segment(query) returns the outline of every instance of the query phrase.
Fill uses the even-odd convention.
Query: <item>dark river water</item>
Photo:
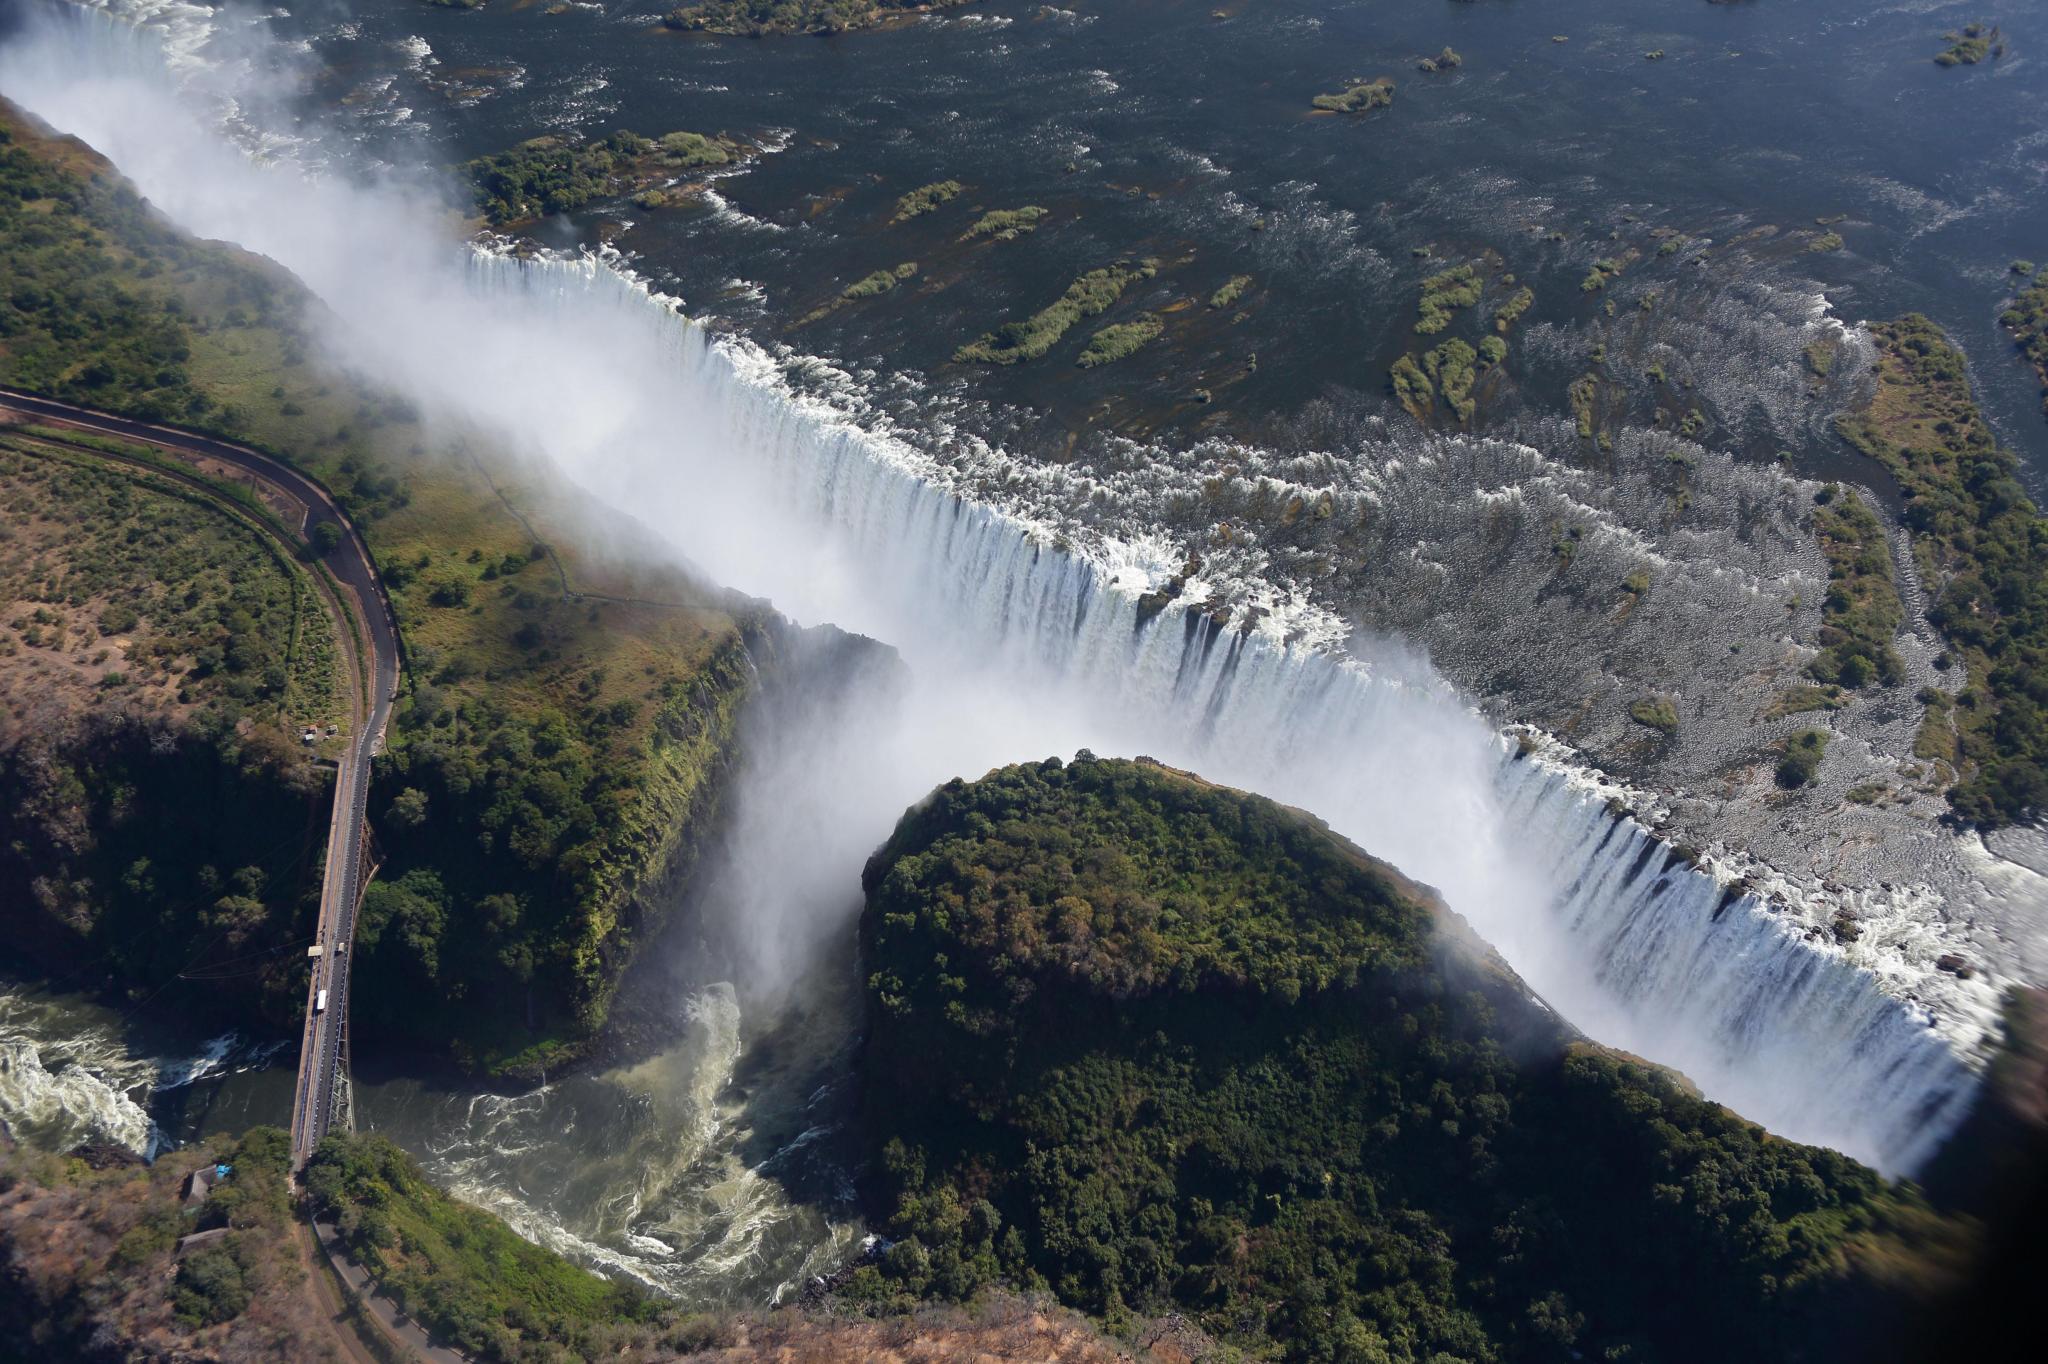
[[[1073,432],[1270,437],[1318,397],[1381,398],[1424,276],[1450,262],[1495,256],[1538,296],[1527,320],[1591,337],[1607,299],[1719,300],[1737,264],[1726,251],[1751,233],[1738,267],[1819,293],[1844,321],[1926,311],[1965,345],[2002,433],[2039,468],[2048,445],[2036,384],[1996,325],[2014,258],[2048,256],[2048,63],[2039,8],[2013,0],[1975,5],[1604,0],[1371,3],[1124,0],[1062,7],[994,0],[883,32],[762,41],[674,34],[658,26],[659,2],[452,11],[381,0],[344,25],[306,23],[314,54],[334,69],[322,97],[385,160],[408,167],[445,165],[548,133],[720,131],[768,150],[698,203],[647,212],[616,202],[535,229],[558,245],[609,238],[659,286],[754,335],[861,370],[914,373],[939,394],[992,408],[977,424],[1055,455]],[[1167,322],[1164,339],[1119,363],[1084,372],[1072,364],[1093,324],[1083,324],[1042,361],[997,371],[949,363],[958,345],[1050,302],[1079,273],[1128,257],[1161,262],[1106,321],[1152,309]],[[1480,418],[1561,407],[1573,364],[1535,354],[1510,358],[1511,387]],[[1976,19],[2003,25],[2007,55],[1981,67],[1937,67],[1944,30]],[[1398,83],[1393,106],[1361,116],[1313,113],[1312,96],[1384,74]],[[959,240],[979,211],[1028,205],[1050,211],[1037,232],[1007,244]],[[914,260],[911,284],[801,325],[854,279]],[[897,196],[947,178],[966,188],[939,212],[891,226]],[[1579,287],[1593,260],[1636,249],[1624,286],[1591,296]],[[1234,308],[1207,308],[1212,291],[1239,273],[1254,281]],[[1450,45],[1465,59],[1449,73],[1422,73],[1417,60]],[[1660,257],[1655,248],[1672,232],[1704,245]],[[1837,253],[1802,249],[1825,228],[1845,241]]]

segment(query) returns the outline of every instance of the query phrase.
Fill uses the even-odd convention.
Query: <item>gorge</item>
[[[173,224],[277,261],[320,300],[322,337],[342,364],[416,406],[439,444],[486,450],[509,476],[538,465],[638,527],[605,547],[622,562],[647,556],[765,600],[802,625],[829,624],[894,649],[903,667],[850,670],[828,705],[793,705],[746,731],[720,845],[694,910],[701,953],[656,1056],[514,1096],[365,1088],[360,1107],[470,1200],[498,1209],[527,1236],[698,1303],[778,1298],[831,1267],[858,1239],[853,1199],[835,1190],[820,1213],[758,1188],[696,1219],[706,1189],[773,1182],[801,1153],[845,1139],[846,1095],[827,1093],[860,1026],[854,949],[862,867],[909,806],[943,782],[1049,753],[1144,757],[1301,808],[1435,892],[1503,955],[1543,1008],[1592,1039],[1678,1070],[1711,1099],[1780,1136],[1841,1151],[1891,1177],[1921,1172],[1971,1109],[2010,985],[2038,983],[2036,949],[2000,915],[2040,905],[2041,876],[1956,838],[1971,885],[1834,884],[1729,846],[1691,847],[1662,793],[1604,775],[1564,742],[1458,689],[1409,643],[1354,627],[1333,604],[1245,558],[1217,570],[1142,498],[1165,474],[1031,460],[978,429],[912,430],[863,387],[875,377],[696,318],[616,252],[456,241],[439,191],[397,175],[361,185],[313,124],[255,124],[274,92],[242,68],[203,65],[104,14],[36,6],[0,49],[0,93],[106,155]],[[616,1103],[636,1141],[621,1159],[584,1165],[570,1128]],[[1398,452],[1414,464],[1517,455],[1510,442],[1447,434]],[[757,1042],[776,1038],[801,1055],[752,1087],[735,1103],[727,1092]],[[829,1149],[804,1183],[826,1187],[846,1154]],[[747,1106],[773,1111],[765,1159]]]

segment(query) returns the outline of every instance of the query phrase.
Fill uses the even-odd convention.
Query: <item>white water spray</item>
[[[1831,951],[1804,943],[1753,900],[1682,864],[1551,767],[1518,758],[1425,667],[1388,650],[1345,656],[1286,644],[1279,629],[1240,633],[1176,602],[1148,617],[1137,598],[1169,575],[1182,557],[1163,541],[1060,543],[1060,531],[954,495],[928,458],[793,393],[757,347],[713,337],[601,262],[524,261],[451,250],[427,196],[353,187],[282,164],[256,166],[195,116],[127,33],[98,22],[37,26],[0,56],[0,89],[106,153],[172,218],[197,234],[234,240],[293,268],[334,312],[347,358],[435,412],[539,453],[585,491],[652,526],[697,565],[807,621],[830,621],[894,643],[912,666],[912,692],[859,733],[815,736],[832,761],[782,761],[770,786],[752,792],[763,856],[746,927],[755,989],[793,979],[817,951],[843,950],[857,869],[906,803],[945,778],[1084,745],[1106,753],[1145,753],[1313,810],[1366,847],[1440,889],[1543,995],[1593,1036],[1684,1069],[1709,1094],[1790,1137],[1830,1144],[1896,1173],[1920,1162],[1962,1115],[1974,1076],[1923,1016]]]

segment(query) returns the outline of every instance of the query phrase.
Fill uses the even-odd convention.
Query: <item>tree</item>
[[[425,824],[428,814],[429,802],[426,794],[417,788],[407,787],[393,799],[390,810],[393,820],[405,828],[417,828]]]
[[[333,553],[340,545],[342,538],[341,532],[337,524],[331,521],[321,521],[314,526],[311,535],[311,544],[315,556],[324,558]]]

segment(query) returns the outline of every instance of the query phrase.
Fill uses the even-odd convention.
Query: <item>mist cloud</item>
[[[772,999],[828,953],[851,951],[860,867],[906,805],[946,779],[1086,747],[1105,755],[1146,755],[1313,810],[1370,851],[1440,890],[1542,994],[1591,1034],[1681,1066],[1710,1092],[1781,1130],[1883,1161],[1890,1153],[1857,1095],[1815,1083],[1835,1065],[1824,1018],[1777,1046],[1771,1028],[1808,1026],[1789,1017],[1677,1016],[1600,978],[1609,969],[1553,915],[1561,889],[1502,808],[1498,738],[1413,655],[1388,642],[1358,642],[1344,663],[1221,630],[1171,607],[1150,625],[1101,567],[1060,552],[1030,526],[937,492],[914,476],[914,458],[793,394],[746,343],[719,344],[596,260],[529,262],[481,256],[456,238],[449,186],[389,179],[367,185],[307,169],[324,154],[315,129],[264,141],[261,160],[220,133],[221,110],[287,109],[292,63],[258,56],[176,87],[146,34],[37,8],[0,52],[0,90],[108,155],[169,218],[198,235],[234,241],[293,269],[328,309],[327,341],[343,362],[412,400],[432,419],[549,466],[722,582],[767,597],[800,622],[836,624],[894,645],[908,666],[862,674],[840,705],[787,709],[775,724],[752,725],[735,804],[733,877],[719,897],[745,993]]]

